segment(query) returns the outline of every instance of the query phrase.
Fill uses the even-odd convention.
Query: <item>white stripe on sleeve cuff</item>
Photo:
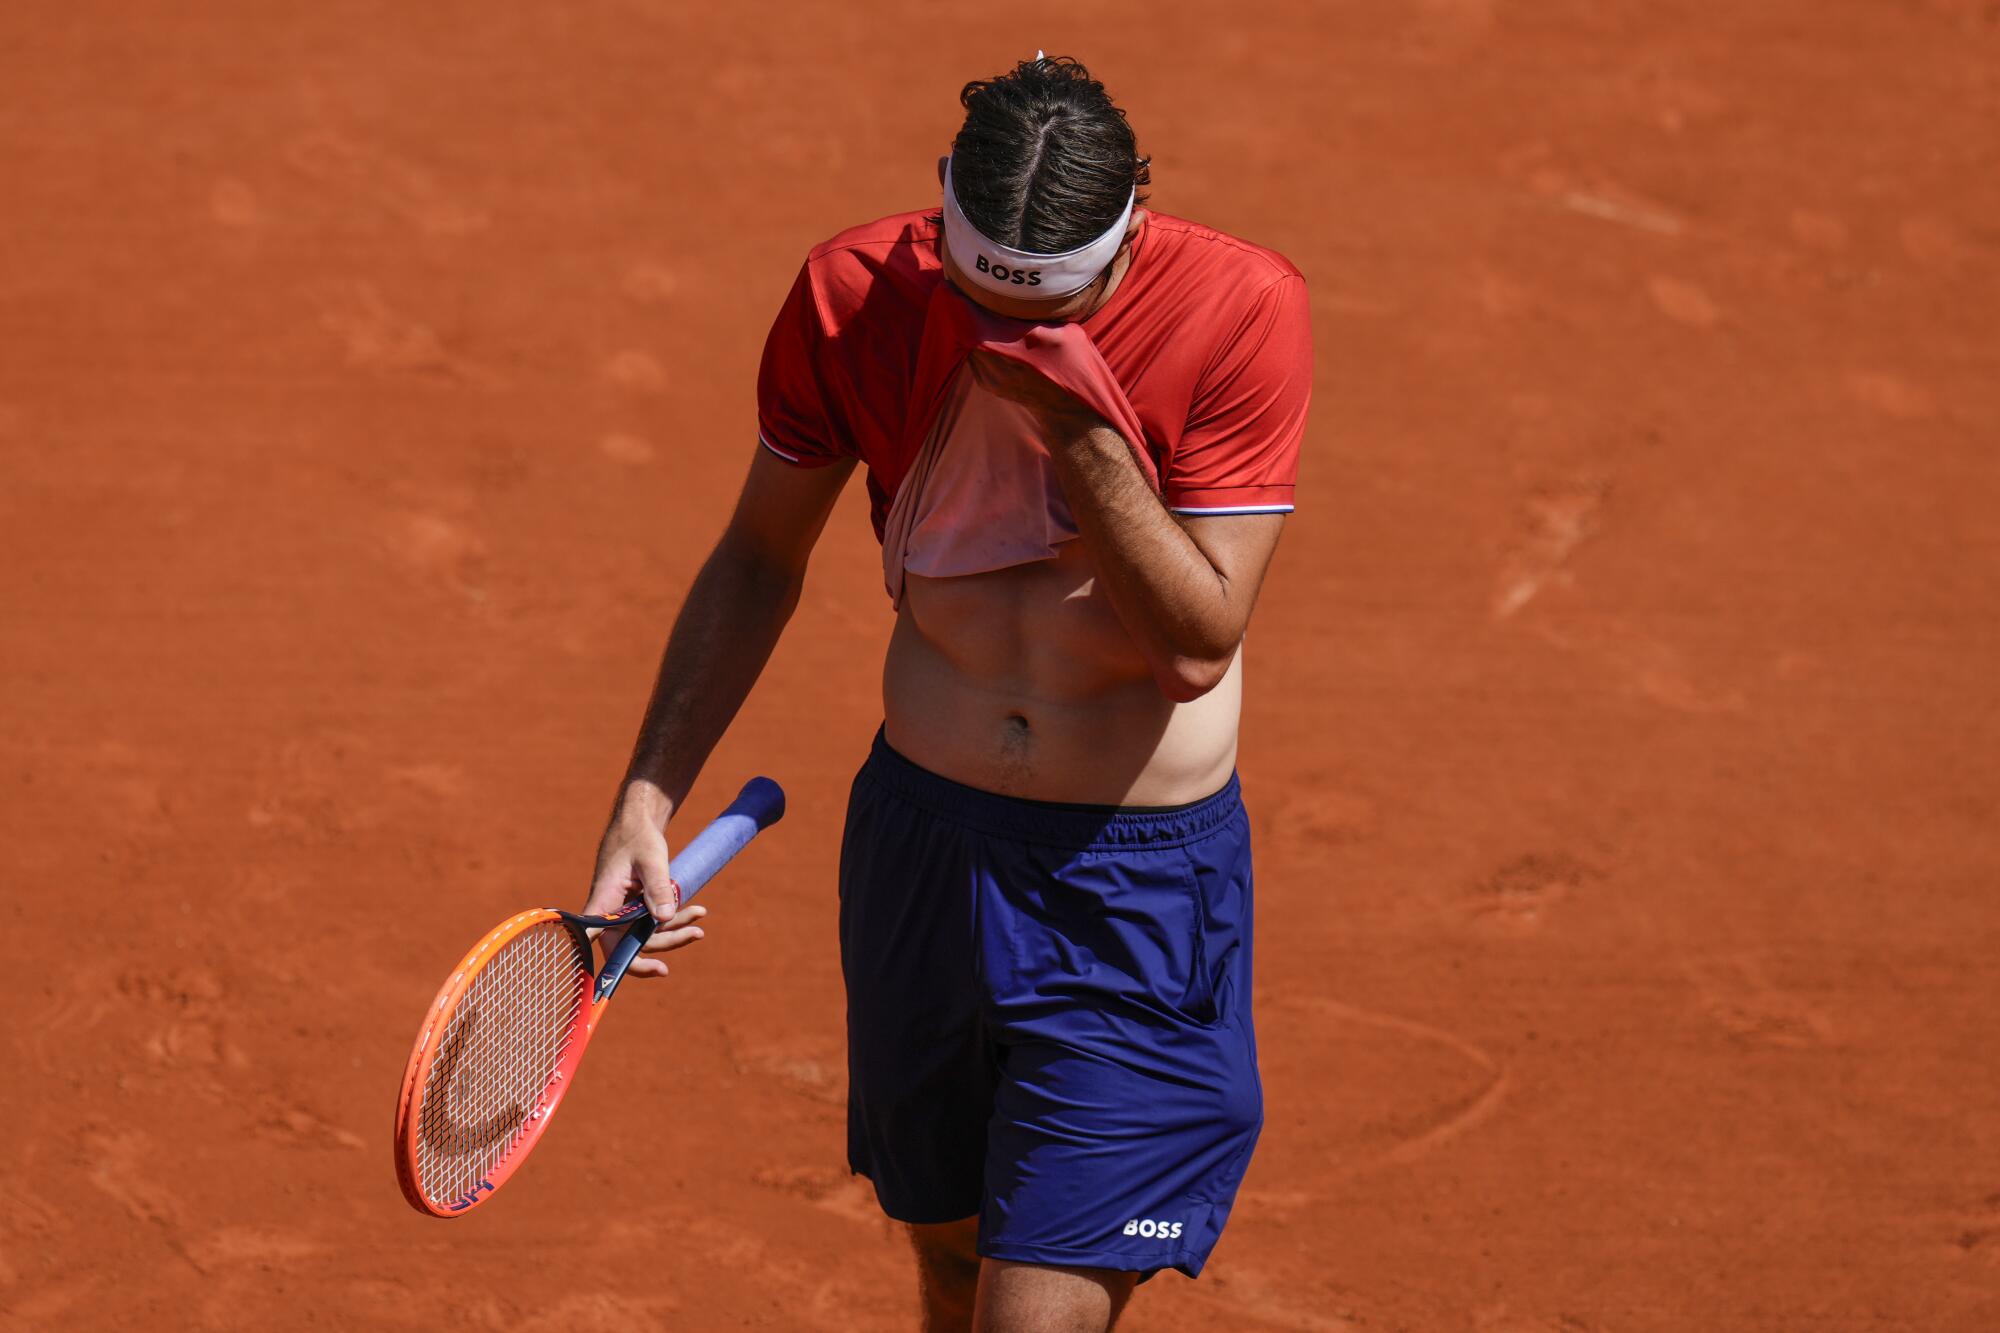
[[[759,442],[767,449],[781,458],[796,464],[802,461],[798,456],[778,447],[769,440],[760,429],[758,433]]]
[[[1211,507],[1199,506],[1169,506],[1171,512],[1179,514],[1202,515],[1243,515],[1294,512],[1294,506],[1289,504]]]

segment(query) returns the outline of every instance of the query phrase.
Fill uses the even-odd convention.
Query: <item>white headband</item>
[[[1058,254],[1042,254],[1014,249],[995,242],[978,230],[965,216],[958,203],[948,159],[944,179],[944,244],[963,277],[997,294],[1034,299],[1069,296],[1089,285],[1110,263],[1120,247],[1136,201],[1136,189],[1118,219],[1103,233],[1083,246]]]

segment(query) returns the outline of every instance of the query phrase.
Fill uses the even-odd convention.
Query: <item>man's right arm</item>
[[[809,556],[855,463],[850,458],[812,468],[793,466],[759,446],[731,520],[691,587],[670,634],[653,691],[601,849],[587,911],[612,912],[639,892],[663,924],[645,952],[664,951],[699,939],[698,906],[675,915],[664,829],[766,664],[800,597]],[[665,972],[663,961],[642,958],[633,965],[635,976]]]

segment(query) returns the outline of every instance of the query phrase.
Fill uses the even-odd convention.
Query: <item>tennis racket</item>
[[[620,981],[656,926],[644,903],[633,903],[612,916],[589,916],[553,909],[524,911],[495,927],[461,961],[428,1009],[401,1085],[395,1118],[394,1151],[399,1184],[413,1208],[439,1218],[462,1217],[491,1198],[534,1149],[575,1076],[581,1059]],[[762,777],[751,780],[732,804],[673,857],[672,870],[680,904],[686,903],[758,833],[783,816],[784,795],[777,783]],[[624,927],[599,971],[587,929]]]

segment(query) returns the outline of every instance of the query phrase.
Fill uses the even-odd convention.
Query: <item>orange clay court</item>
[[[0,1326],[9,1329],[892,1329],[917,1318],[909,1248],[847,1170],[833,867],[846,785],[876,726],[888,613],[859,486],[849,486],[778,656],[693,795],[681,839],[759,771],[785,783],[792,811],[708,891],[710,939],[621,1000],[555,1130],[494,1206],[447,1225],[405,1207],[387,1153],[393,1094],[423,1007],[455,958],[508,912],[577,905],[668,622],[755,449],[752,384],[763,335],[807,247],[850,223],[931,202],[960,87],[1041,47],[1085,58],[1132,114],[1160,207],[1282,250],[1308,275],[1319,357],[1300,495],[1259,609],[1241,766],[1257,832],[1260,1044],[1269,1123],[1209,1272],[1147,1283],[1121,1330],[1976,1330],[2000,1327],[2000,616],[2000,14],[1983,0],[1684,2],[1378,0],[1213,7],[672,5],[73,3],[0,10],[0,857],[5,886]]]

